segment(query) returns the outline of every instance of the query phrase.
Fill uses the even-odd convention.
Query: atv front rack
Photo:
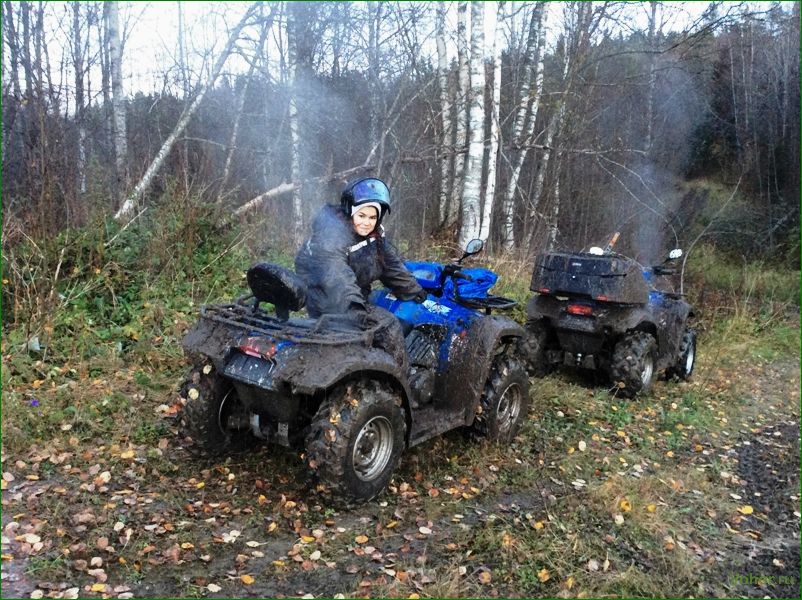
[[[308,319],[294,318],[284,321],[257,308],[241,304],[203,305],[200,310],[200,317],[239,329],[252,334],[263,334],[275,339],[301,344],[310,344],[332,346],[355,344],[372,345],[374,335],[380,326],[376,325],[363,329],[345,315],[324,315],[317,319]]]

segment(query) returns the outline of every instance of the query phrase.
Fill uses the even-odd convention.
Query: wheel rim
[[[233,421],[239,412],[244,414],[244,407],[237,396],[233,395],[235,390],[232,388],[227,391],[220,404],[218,411],[218,417],[217,422],[219,430],[222,434],[226,435],[233,430],[239,430],[243,427],[231,427]]]
[[[643,368],[641,372],[641,381],[643,386],[647,386],[650,384],[654,371],[654,366],[653,357],[649,354],[644,360]]]
[[[694,365],[695,359],[695,344],[691,343],[688,349],[685,361],[684,370],[686,376],[691,373]]]
[[[389,463],[393,449],[393,428],[389,420],[383,416],[376,416],[371,419],[360,429],[353,448],[352,463],[357,477],[363,481],[372,481],[382,473]]]
[[[522,402],[521,397],[521,390],[517,384],[512,384],[505,389],[499,401],[497,411],[497,420],[500,433],[507,433],[511,431],[520,414]]]

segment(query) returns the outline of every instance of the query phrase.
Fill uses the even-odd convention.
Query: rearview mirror
[[[479,253],[483,248],[484,244],[482,240],[477,238],[471,240],[466,244],[465,253],[467,255],[471,255]]]

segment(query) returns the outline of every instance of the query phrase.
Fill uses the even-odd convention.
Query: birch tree
[[[537,3],[530,20],[525,53],[525,69],[519,94],[520,98],[511,136],[512,143],[517,149],[512,152],[513,158],[510,176],[506,190],[502,207],[502,237],[504,250],[513,250],[515,243],[514,219],[515,213],[515,200],[520,176],[535,129],[542,93],[544,74],[543,62],[545,53],[545,35],[546,13],[545,1]]]
[[[438,59],[438,79],[440,90],[442,137],[439,147],[440,176],[439,211],[441,225],[454,221],[451,212],[451,183],[450,179],[453,156],[451,150],[453,146],[453,135],[451,113],[450,89],[448,83],[449,66],[445,38],[445,26],[446,6],[444,0],[439,0],[436,17],[436,39]]]
[[[258,5],[251,5],[240,21],[231,32],[225,46],[213,68],[209,78],[189,107],[184,110],[175,127],[164,143],[141,179],[115,215],[118,220],[127,218],[133,211],[142,195],[149,187],[154,177],[161,167],[165,159],[202,101],[207,92],[214,84],[237,41],[242,30],[249,21]]]
[[[490,136],[490,143],[488,156],[487,181],[479,237],[484,241],[488,240],[495,202],[496,172],[497,159],[500,145],[500,131],[499,116],[501,97],[502,39],[506,8],[505,1],[501,0],[498,4],[497,10],[493,56],[493,93],[491,105]]]
[[[122,46],[119,33],[119,15],[117,2],[106,2],[104,6],[104,16],[108,33],[109,55],[111,67],[113,140],[115,160],[115,189],[118,196],[122,195],[127,187],[128,180],[127,161],[128,156],[126,122],[126,110],[122,76]],[[126,210],[117,212],[116,218],[120,218],[133,208],[133,199],[122,204]]]
[[[291,177],[293,182],[301,181],[300,154],[300,141],[298,107],[298,88],[297,84],[298,68],[298,43],[299,27],[294,3],[287,7],[288,12],[287,19],[288,76],[289,96],[288,116],[291,142]],[[301,191],[301,186],[297,186],[292,191],[293,221],[294,221],[293,236],[296,243],[300,241],[303,233],[303,209]]]
[[[462,220],[459,241],[460,246],[464,246],[469,240],[478,237],[480,230],[480,212],[482,172],[484,153],[484,124],[485,120],[484,89],[485,76],[484,69],[484,27],[483,18],[484,4],[475,0],[471,4],[471,41],[469,113],[469,148],[466,162],[462,200]]]
[[[530,230],[528,242],[531,247],[536,229],[533,225],[538,216],[539,205],[544,195],[544,184],[546,175],[553,152],[555,135],[562,127],[565,119],[568,101],[573,93],[577,69],[585,58],[590,46],[590,40],[604,13],[602,8],[594,14],[593,3],[577,1],[567,6],[568,16],[568,28],[563,58],[563,87],[547,128],[542,152],[538,162],[538,169],[528,206]],[[559,214],[559,195],[554,200],[555,204],[552,208],[552,219],[556,219]],[[560,163],[560,154],[562,150],[557,148],[557,162]],[[556,239],[556,231],[552,231],[550,235],[552,239]],[[556,227],[558,223],[554,222],[551,226]]]
[[[459,214],[464,183],[465,149],[467,139],[468,119],[468,97],[470,84],[469,63],[467,40],[467,14],[468,3],[464,1],[459,1],[458,8],[457,44],[458,62],[458,87],[455,99],[455,121],[456,125],[454,149],[454,173],[448,217],[445,223],[447,229],[455,225]]]

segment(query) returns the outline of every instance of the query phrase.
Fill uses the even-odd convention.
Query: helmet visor
[[[358,182],[352,189],[353,197],[353,204],[359,204],[368,201],[374,201],[386,206],[389,208],[390,200],[390,194],[388,189],[384,183],[377,179],[366,179]]]

